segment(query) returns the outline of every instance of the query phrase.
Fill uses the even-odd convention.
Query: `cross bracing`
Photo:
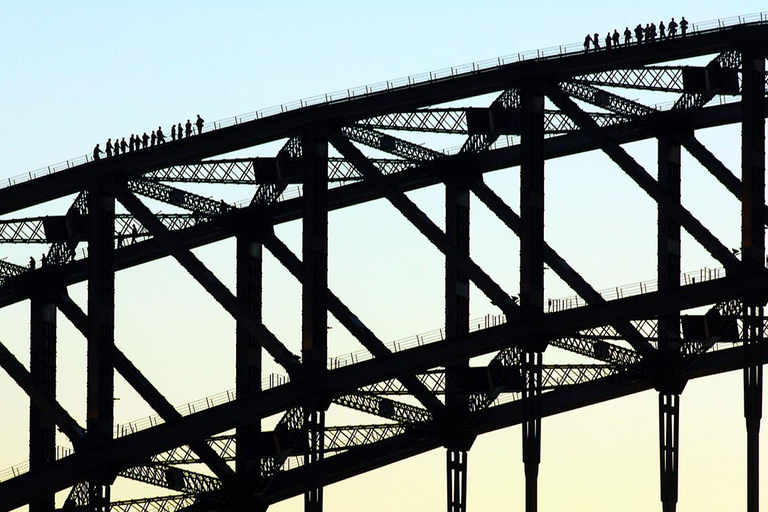
[[[323,486],[438,447],[467,454],[475,436],[510,425],[524,424],[524,453],[535,454],[541,441],[537,428],[543,417],[649,389],[679,399],[685,380],[744,368],[750,461],[756,456],[755,430],[764,348],[765,264],[764,136],[766,84],[764,47],[768,36],[763,18],[642,47],[631,45],[606,52],[569,52],[458,73],[367,91],[361,97],[334,99],[212,129],[194,138],[78,165],[0,190],[0,243],[50,243],[46,265],[25,270],[25,260],[3,261],[0,306],[32,299],[33,356],[49,366],[52,327],[44,307],[58,308],[88,338],[88,351],[100,353],[89,366],[89,410],[98,411],[82,428],[58,403],[53,380],[35,364],[27,371],[9,352],[3,366],[48,420],[30,429],[30,471],[0,483],[0,509],[13,508],[74,485],[71,502],[94,509],[147,510],[216,510],[244,503],[265,506],[303,492],[319,511]],[[232,393],[233,398],[184,415],[172,409],[160,390],[170,383],[150,383],[108,337],[113,317],[114,273],[171,255],[238,324],[238,349],[251,356],[237,359],[238,375],[250,375],[251,391]],[[446,327],[433,342],[391,348],[327,285],[327,233],[322,226],[329,213],[377,199],[383,199],[446,258]],[[603,152],[653,201],[659,212],[659,276],[654,285],[635,294],[602,295],[544,239],[542,201],[536,200],[546,161],[597,149]],[[678,194],[680,148],[688,151],[742,203],[742,247],[733,250],[682,204]],[[304,298],[303,323],[318,343],[302,343],[302,349],[270,332],[261,319],[260,256],[263,247],[300,282]],[[469,251],[469,224],[464,222],[471,194],[493,212],[521,242],[521,283],[517,289],[485,269]],[[114,404],[108,392],[116,368],[163,420],[113,438]],[[698,129],[742,123],[742,172],[727,167],[695,137]],[[238,254],[236,294],[191,251],[233,237],[245,248]],[[679,233],[684,228],[725,270],[708,279],[688,279],[680,272]],[[91,498],[105,495],[117,475],[184,493],[175,497],[138,496],[133,500],[108,503]],[[331,312],[368,353],[348,360],[329,357],[333,337],[315,312]],[[519,214],[482,180],[486,173],[518,167],[523,174]],[[449,189],[445,228],[431,220],[406,193],[439,184]],[[463,311],[470,282],[504,315],[504,321],[474,329]],[[52,424],[66,425],[76,453],[41,465]],[[265,349],[291,379],[264,390],[251,346]],[[661,143],[658,179],[621,146],[650,138]],[[576,295],[573,303],[552,299],[547,305],[543,283],[536,280],[548,265]],[[274,226],[298,219],[304,224],[305,242],[300,257],[275,236]],[[76,196],[72,206],[60,215],[12,217],[14,212],[67,196]],[[222,159],[221,155],[278,140],[288,141],[273,157]],[[382,423],[362,426],[332,424],[333,410],[340,406]],[[213,196],[205,184],[250,186],[243,203]],[[66,286],[86,281],[92,290],[86,311],[66,296]],[[662,500],[667,511],[674,508],[676,476],[662,467]],[[627,90],[671,94],[670,108],[647,103]],[[447,151],[438,144],[440,134],[467,136],[459,151]],[[557,363],[555,347],[600,363]],[[664,63],[708,56],[712,66],[670,66]],[[466,464],[448,468],[449,482],[466,478]],[[272,432],[261,430],[261,420],[276,414],[282,418]],[[156,201],[183,211],[171,215],[151,211]],[[492,92],[497,99],[484,106],[473,105],[471,99]],[[215,476],[176,466],[204,463]],[[664,409],[660,422],[671,429],[677,414]],[[677,457],[676,443],[662,445],[663,457]],[[756,476],[750,468],[750,503],[755,503]],[[528,489],[535,489],[535,472],[526,470]],[[491,355],[489,364],[476,365],[473,357]],[[526,456],[526,469],[538,464],[537,456]],[[444,108],[444,104],[464,101],[467,107]]]

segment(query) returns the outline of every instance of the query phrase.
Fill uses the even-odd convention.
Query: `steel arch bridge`
[[[696,28],[684,36],[596,51],[561,47],[322,97],[208,126],[201,134],[95,161],[86,158],[46,169],[0,187],[0,242],[47,245],[45,264],[30,267],[0,260],[0,307],[30,301],[30,365],[28,369],[0,343],[0,364],[29,397],[29,466],[0,475],[0,510],[28,505],[31,511],[55,510],[54,492],[70,489],[64,509],[143,511],[266,509],[269,505],[303,493],[306,511],[322,511],[324,486],[436,448],[446,448],[447,510],[466,511],[467,456],[477,435],[521,423],[527,511],[536,511],[541,418],[651,389],[659,394],[660,496],[665,512],[677,507],[679,401],[687,380],[739,369],[743,370],[748,448],[748,511],[758,512],[762,366],[768,357],[763,307],[768,299],[765,241],[765,126],[767,85],[768,17],[760,15]],[[163,396],[163,383],[151,383],[114,343],[115,273],[171,255],[236,320],[236,390],[218,402],[183,414]],[[445,324],[438,334],[407,346],[387,345],[328,287],[328,212],[384,198],[445,256]],[[658,205],[658,280],[638,289],[599,293],[544,240],[544,181],[546,160],[601,150]],[[683,147],[741,203],[740,249],[730,249],[682,205],[680,164]],[[519,290],[507,291],[470,256],[469,194],[487,206],[520,240]],[[262,322],[262,255],[265,248],[302,284],[301,344],[278,339]],[[83,426],[57,401],[57,310],[87,339],[87,419]],[[155,420],[114,431],[114,375],[115,369],[157,413]],[[698,129],[741,124],[741,179],[695,137]],[[237,240],[237,287],[233,293],[191,250],[231,237]],[[724,269],[694,277],[681,273],[681,233],[684,228]],[[436,185],[445,187],[445,230],[433,223],[405,192]],[[183,187],[186,183],[251,185],[253,199],[241,205],[203,196]],[[328,312],[365,348],[357,358],[329,358]],[[519,212],[483,182],[487,172],[520,168]],[[163,492],[126,501],[111,501],[110,488],[117,477],[156,485]],[[621,146],[650,138],[658,143],[657,179]],[[374,424],[330,424],[324,412],[333,404],[381,418]],[[470,282],[499,309],[479,325],[469,319]],[[545,264],[575,292],[573,300],[545,302]],[[302,224],[302,255],[296,255],[275,235],[274,226],[298,219]],[[74,197],[70,207],[56,215],[17,218],[11,214],[63,197]],[[286,141],[275,156],[227,159],[220,156],[277,141]],[[544,364],[549,346],[591,358],[591,364]],[[674,94],[673,104],[652,106],[626,97],[622,90]],[[437,134],[464,135],[465,143],[454,152],[431,149]],[[262,351],[284,368],[284,375],[263,382]],[[68,285],[88,284],[87,308],[69,298]],[[170,205],[185,213],[154,214],[145,199]],[[71,452],[56,449],[56,428],[72,442]],[[456,106],[488,94],[496,96],[487,106]],[[273,430],[262,429],[262,418],[283,415]],[[471,365],[473,358],[490,354],[489,365]],[[681,315],[698,307],[707,313]]]

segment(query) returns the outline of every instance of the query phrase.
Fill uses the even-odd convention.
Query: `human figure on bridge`
[[[157,139],[158,145],[162,143],[163,144],[166,142],[165,139],[164,135],[162,131],[162,128],[159,126],[157,130]]]
[[[612,33],[608,32],[605,38],[605,45],[606,49],[610,49],[612,41],[611,34]]]
[[[687,31],[688,24],[689,24],[687,20],[686,21],[683,15],[679,24],[681,31],[681,36],[685,36]]]
[[[151,134],[151,146],[155,146],[157,140],[155,131],[152,131]]]
[[[595,33],[593,36],[593,43],[596,51],[599,50],[600,50],[600,38],[598,33]]]
[[[111,138],[109,138],[107,142],[105,147],[106,151],[106,156],[111,158],[113,149]]]
[[[142,146],[143,148],[147,148],[149,140],[149,137],[145,131],[142,137]]]
[[[589,51],[590,46],[592,42],[592,38],[591,38],[590,34],[587,34],[584,40],[584,51],[587,52]]]
[[[675,36],[677,32],[677,28],[678,24],[675,21],[674,16],[669,23],[668,26],[668,37],[671,38],[675,37]]]
[[[172,141],[175,141],[176,139],[176,125],[174,124],[172,124],[171,131],[171,135]]]
[[[198,135],[202,133],[203,128],[204,124],[204,121],[198,113],[197,117],[196,124],[198,132]]]
[[[666,37],[665,30],[665,26],[663,20],[659,22],[659,36],[660,40],[665,38]]]
[[[615,28],[612,37],[612,43],[614,47],[618,47],[620,44],[620,36],[617,30]]]
[[[135,225],[133,225],[131,229],[131,243],[135,243],[137,238],[137,229]]]
[[[179,141],[182,137],[182,133],[183,131],[182,127],[182,123],[178,123],[177,132]]]
[[[133,134],[130,135],[129,144],[129,149],[130,151],[134,151],[134,143],[135,143]]]
[[[189,119],[188,119],[185,126],[186,128],[186,137],[190,137],[192,134],[192,125]]]
[[[36,263],[34,258],[32,257],[30,257],[28,266],[30,270],[34,270],[36,267]]]
[[[100,144],[97,143],[93,151],[93,161],[100,160],[100,154],[103,153],[100,148]]]
[[[634,30],[636,39],[638,44],[642,43],[643,39],[644,31],[640,23],[635,28]]]
[[[624,35],[624,43],[627,47],[630,43],[631,41],[632,33],[628,26],[625,28]]]
[[[44,252],[41,256],[41,268],[47,265],[47,257],[45,253]]]
[[[121,151],[124,155],[127,151],[127,148],[128,146],[124,137],[121,140],[120,144],[121,148]]]

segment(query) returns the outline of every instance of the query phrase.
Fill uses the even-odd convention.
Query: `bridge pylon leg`
[[[744,405],[747,433],[747,512],[759,512],[759,491],[760,487],[759,470],[759,437],[762,414],[763,374],[763,366],[754,362],[759,356],[760,344],[763,337],[763,324],[764,318],[763,307],[747,307],[744,322],[744,342],[746,350],[745,355],[746,359],[743,372],[744,392]]]
[[[659,426],[660,470],[660,492],[663,512],[675,512],[678,499],[679,453],[679,415],[680,397],[679,393],[659,392]]]
[[[523,456],[525,479],[525,488],[526,512],[536,512],[538,505],[538,474],[540,461],[541,443],[541,402],[542,380],[542,353],[535,351],[525,351],[523,357],[523,363],[522,367],[525,380],[525,386],[523,395],[524,417],[522,428],[523,444]]]
[[[467,490],[467,473],[468,451],[457,449],[446,449],[446,456],[447,482],[447,508],[448,512],[466,512],[467,508],[466,498]]]

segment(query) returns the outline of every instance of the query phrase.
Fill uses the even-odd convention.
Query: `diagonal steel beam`
[[[462,270],[492,302],[510,317],[516,316],[518,312],[515,303],[507,293],[476,264],[449,241],[444,232],[437,226],[400,190],[394,185],[387,181],[361,151],[339,132],[329,132],[329,140],[336,149],[352,162],[369,182],[376,188],[433,244],[445,254],[453,257]]]
[[[377,357],[382,357],[392,353],[361,320],[334,294],[329,290],[327,290],[328,309],[349,332],[353,334],[364,347]],[[296,278],[300,280],[302,263],[288,247],[275,236],[274,232],[270,232],[265,238],[264,243],[267,248]],[[435,417],[442,414],[445,406],[426,387],[416,376],[407,376],[400,379],[406,387]]]
[[[739,264],[739,260],[706,228],[686,209],[675,202],[663,192],[657,181],[633,158],[616,142],[596,125],[592,119],[561,91],[553,87],[548,87],[547,95],[559,108],[573,119],[598,145],[611,159],[651,197],[670,211],[678,221],[711,255],[728,269]]]
[[[30,374],[18,360],[4,345],[0,342],[0,365],[8,374],[41,410],[43,412],[54,420],[60,429],[71,441],[77,450],[85,438],[85,431],[60,404],[40,387]]]
[[[172,421],[183,417],[162,394],[116,346],[114,352],[114,367],[151,407],[166,421]],[[194,450],[217,477],[224,481],[231,481],[234,476],[234,472],[218,455],[207,442],[194,442],[189,445]],[[56,306],[85,337],[87,332],[88,320],[87,316],[82,310],[71,298],[65,290],[55,295],[51,298]]]
[[[152,213],[137,197],[124,187],[114,186],[113,194],[154,236],[167,246],[170,252],[177,260],[222,306],[230,314],[250,332],[274,358],[277,363],[284,367],[289,374],[294,375],[301,371],[301,367],[298,356],[292,353],[260,322],[255,319],[232,293],[189,249],[177,240],[174,236]]]
[[[588,303],[597,303],[604,302],[603,297],[574,269],[550,246],[544,241],[543,250],[544,261],[580,296]],[[471,184],[470,189],[509,229],[519,236],[521,228],[521,219],[480,177]],[[629,322],[615,325],[616,330],[643,356],[654,356],[656,351]]]
[[[729,169],[693,135],[688,135],[680,137],[680,141],[689,153],[715,177],[730,192],[738,199],[741,200],[742,188],[742,181]],[[765,207],[765,215],[768,220],[768,206]]]

